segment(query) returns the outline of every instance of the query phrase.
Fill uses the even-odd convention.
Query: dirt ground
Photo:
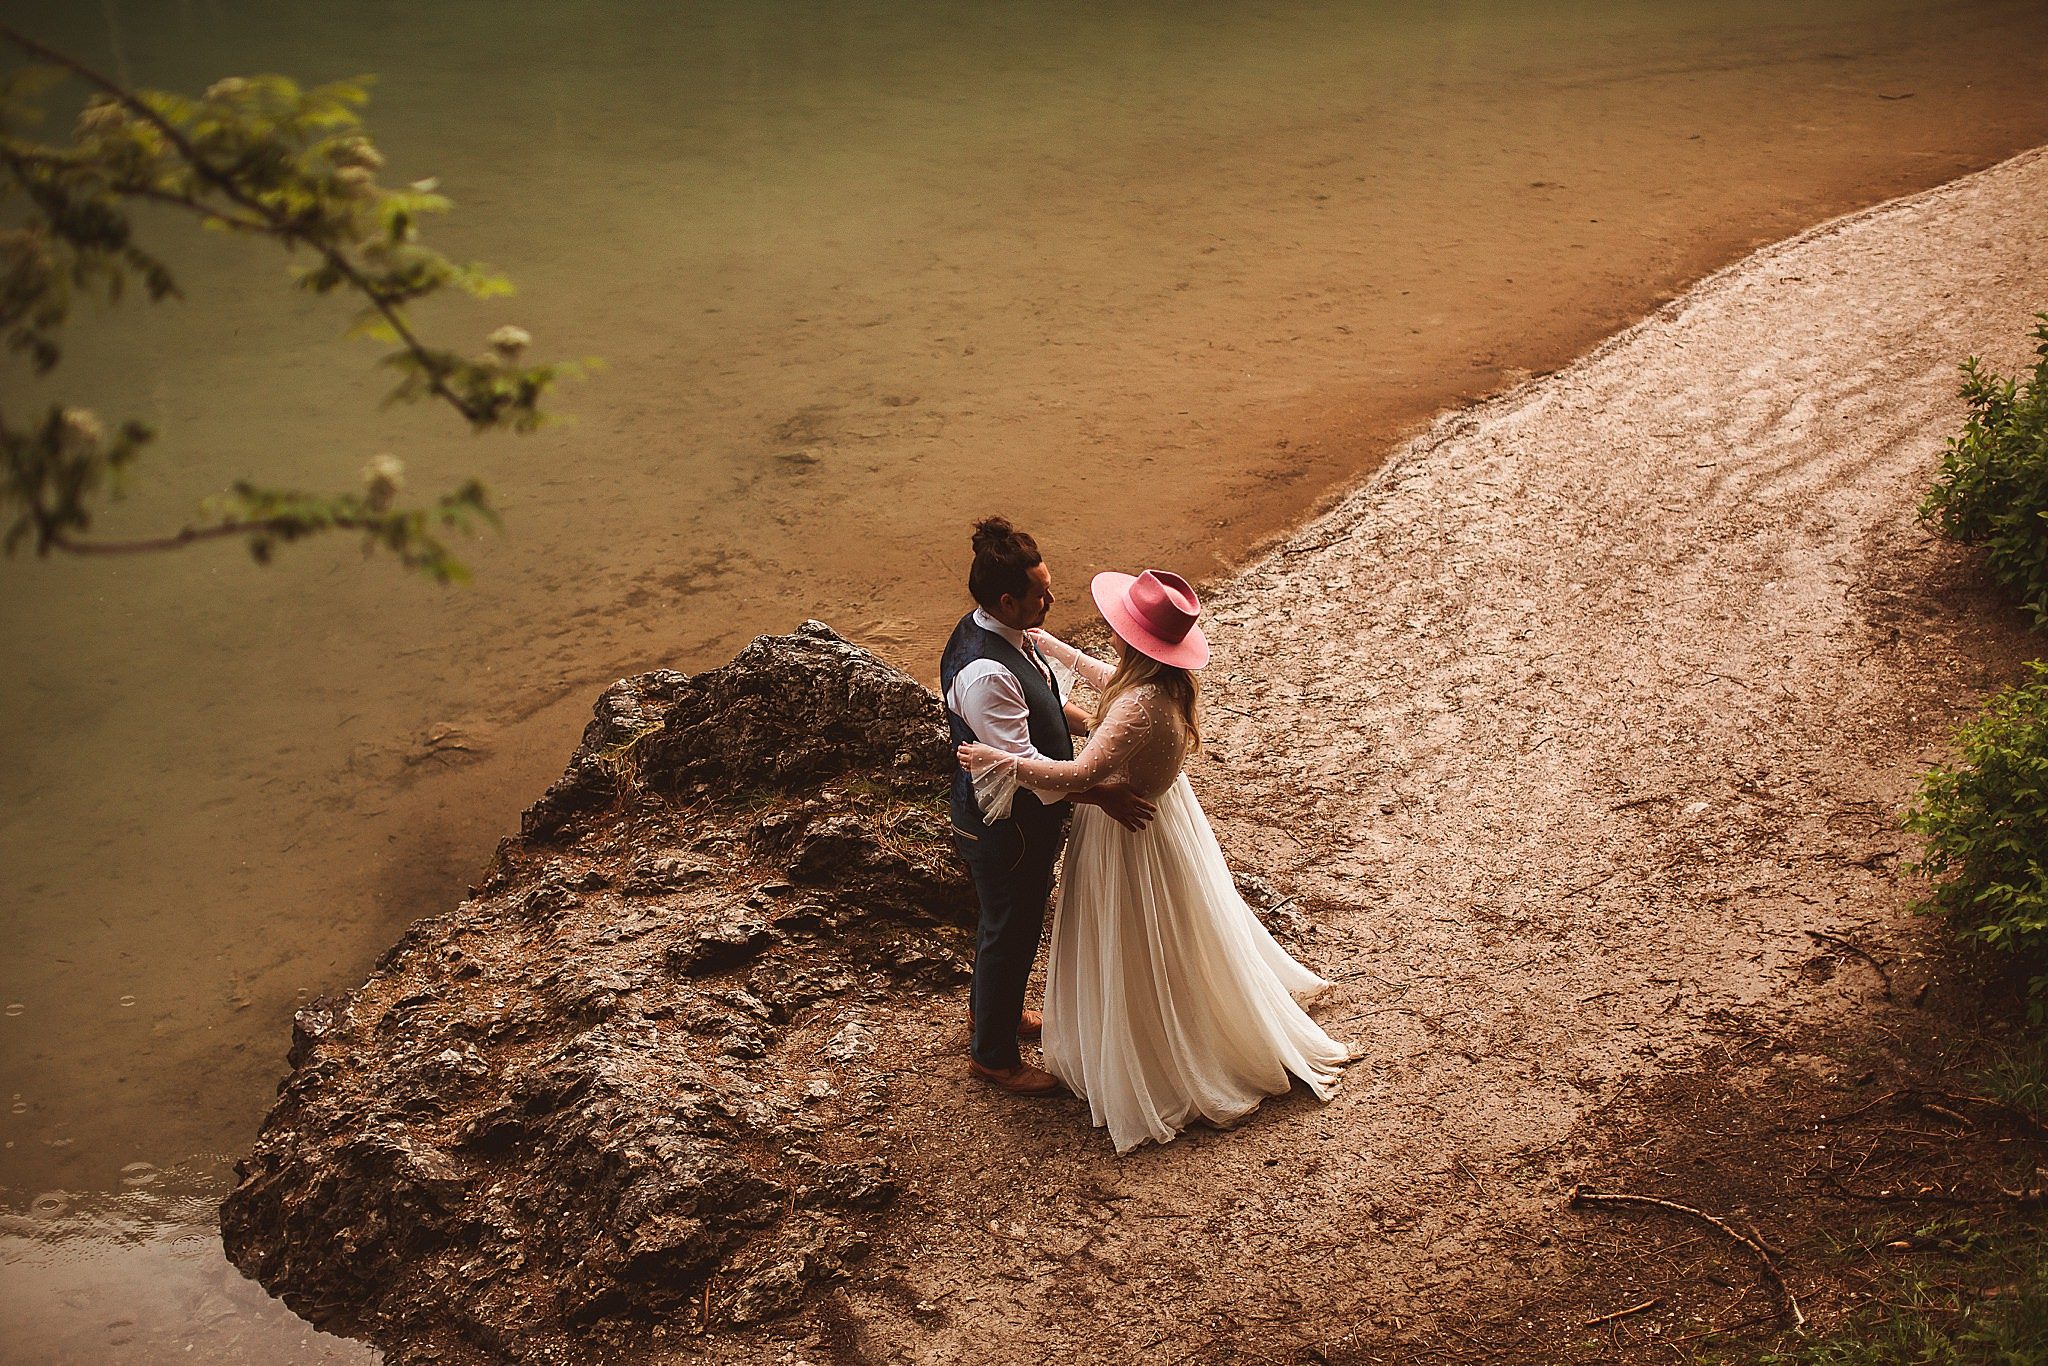
[[[1575,1185],[1652,1194],[1709,1209],[1761,1234],[1816,1325],[1840,1319],[1861,1283],[1826,1254],[1908,1188],[1954,1204],[2037,1147],[1992,1112],[1916,1105],[1977,1057],[1980,989],[1917,917],[1896,814],[1957,720],[2037,649],[1960,553],[1931,541],[1913,512],[1958,415],[1956,362],[1974,352],[2009,372],[2025,354],[2029,315],[2048,303],[2048,149],[1951,185],[1825,225],[1725,271],[1569,368],[1439,423],[1355,492],[1209,595],[1208,746],[1193,775],[1235,862],[1294,898],[1275,918],[1299,956],[1339,982],[1318,1013],[1364,1055],[1327,1107],[1296,1088],[1229,1133],[1201,1130],[1118,1159],[1079,1101],[1019,1102],[965,1080],[958,1011],[874,1021],[900,1058],[892,1136],[913,1172],[912,1192],[864,1277],[806,1317],[708,1351],[769,1360],[1671,1360],[1676,1336],[1742,1355],[1782,1330],[1786,1310],[1743,1250],[1685,1217],[1570,1208]],[[1603,1325],[1581,1325],[1655,1296],[1658,1305]],[[1938,1156],[1949,1176],[1907,1188]]]

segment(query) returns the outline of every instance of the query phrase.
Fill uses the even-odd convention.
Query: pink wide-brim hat
[[[1091,594],[1102,616],[1125,643],[1161,663],[1192,670],[1203,668],[1209,660],[1209,646],[1197,622],[1201,609],[1197,594],[1184,578],[1170,572],[1147,570],[1136,576],[1112,571],[1097,574],[1091,582]]]

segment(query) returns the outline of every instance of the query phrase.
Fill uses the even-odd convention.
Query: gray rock
[[[690,975],[703,975],[728,971],[744,965],[781,937],[766,924],[758,920],[740,919],[707,926],[672,946],[667,953],[667,965],[674,971]]]
[[[469,901],[411,927],[346,999],[318,998],[299,1013],[281,1093],[221,1210],[231,1260],[316,1324],[372,1339],[395,1363],[620,1360],[662,1321],[699,1314],[710,1283],[713,1328],[757,1322],[799,1308],[817,1287],[850,1275],[899,1183],[872,1116],[888,1097],[863,1039],[811,1014],[817,1003],[958,981],[971,957],[972,894],[945,836],[942,793],[952,760],[939,705],[927,690],[813,622],[791,636],[755,640],[730,665],[697,676],[655,672],[608,687],[562,777],[528,812]],[[808,1075],[832,1033],[833,1085]],[[833,1133],[831,1162],[801,1145]]]
[[[620,888],[628,895],[651,895],[683,889],[717,876],[718,866],[714,859],[705,855],[675,850],[664,850],[643,857],[634,864]]]

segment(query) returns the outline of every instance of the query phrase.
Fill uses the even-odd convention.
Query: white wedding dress
[[[1075,761],[1024,759],[991,751],[972,763],[978,803],[992,820],[1006,814],[1019,784],[1049,796],[1067,796],[1104,782],[1124,781],[1157,804],[1157,817],[1140,833],[1129,832],[1096,806],[1076,807],[1062,867],[1047,969],[1042,1047],[1047,1068],[1089,1104],[1094,1125],[1106,1127],[1119,1154],[1150,1140],[1165,1143],[1197,1119],[1228,1126],[1299,1077],[1321,1100],[1330,1098],[1351,1051],[1324,1032],[1296,1002],[1330,985],[1282,950],[1240,897],[1213,832],[1181,768],[1192,738],[1178,706],[1156,686],[1140,685],[1119,696]],[[1101,689],[1112,667],[1039,632],[1044,653]]]

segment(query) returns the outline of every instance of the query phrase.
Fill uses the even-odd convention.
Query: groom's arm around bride
[[[956,766],[951,804],[956,846],[970,871],[980,905],[971,1004],[971,1071],[1005,1090],[1020,1094],[1046,1094],[1058,1087],[1051,1075],[1021,1059],[1018,1036],[1036,1034],[1037,1020],[1023,1010],[1026,987],[1037,954],[1054,872],[1064,839],[1069,803],[1020,790],[1004,818],[986,821],[977,806],[971,775]],[[1051,576],[1033,539],[998,517],[977,524],[968,586],[978,606],[958,623],[940,660],[940,685],[955,745],[974,740],[1022,758],[1069,760],[1075,755],[1068,709],[1054,672],[1026,632],[1043,624],[1054,600]],[[1151,803],[1126,787],[1092,789],[1071,799],[1096,804],[1128,828],[1139,829],[1155,814]]]

